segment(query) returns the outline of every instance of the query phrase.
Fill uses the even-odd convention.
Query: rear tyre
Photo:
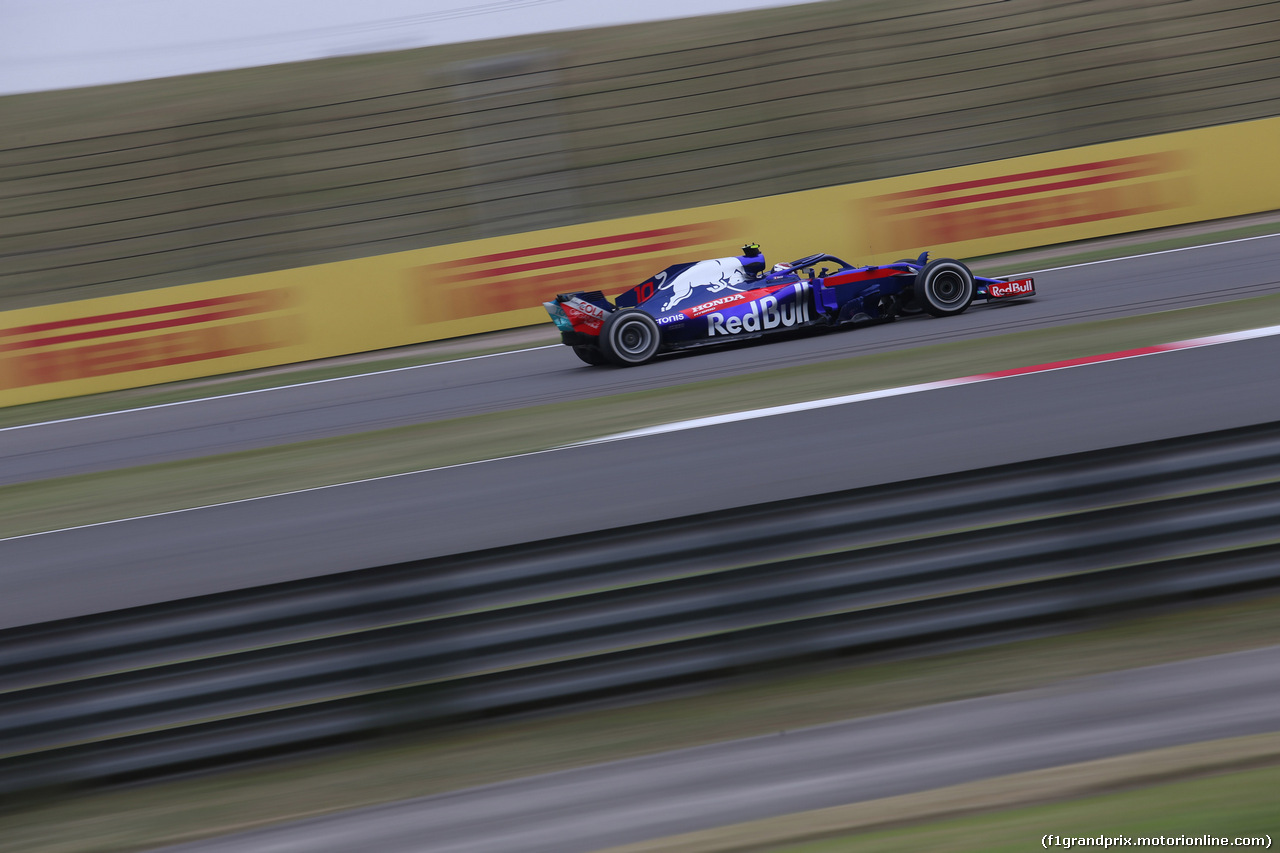
[[[660,345],[660,330],[655,320],[643,311],[636,309],[624,309],[608,315],[600,331],[600,351],[609,362],[619,366],[634,366],[646,363],[654,357]]]
[[[581,360],[587,364],[593,366],[600,366],[608,363],[601,351],[595,347],[583,345],[577,345],[572,347],[574,354]]]
[[[975,282],[972,274],[964,264],[951,259],[938,259],[928,263],[919,274],[915,288],[915,298],[926,312],[935,317],[958,315],[968,308],[975,296]]]

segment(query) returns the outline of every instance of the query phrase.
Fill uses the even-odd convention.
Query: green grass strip
[[[1280,763],[1269,767],[1149,786],[1113,794],[935,822],[907,828],[841,836],[815,842],[769,848],[770,853],[891,853],[927,850],[984,853],[1019,853],[1032,849],[1084,849],[1105,849],[1099,836],[1136,838],[1226,838],[1226,844],[1192,845],[1190,849],[1229,850],[1237,837],[1277,838],[1277,793],[1280,789]],[[721,849],[726,853],[767,848],[741,846]],[[1149,850],[1166,846],[1147,844]]]

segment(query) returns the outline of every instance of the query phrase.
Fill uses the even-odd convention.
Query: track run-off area
[[[693,513],[1257,423],[1280,420],[1280,399],[1272,392],[1280,375],[1280,338],[1244,335],[1142,357],[1081,363],[1070,369],[1012,373],[999,381],[934,383],[910,393],[871,393],[843,405],[803,406],[772,416],[640,435],[627,441],[590,444],[295,491],[0,540],[0,565],[7,593],[0,605],[0,628],[305,577],[687,515]],[[588,369],[560,346],[43,424],[4,431],[2,471],[27,470],[13,479],[80,471],[110,469],[354,430],[646,388],[936,343],[1278,292],[1279,237],[1253,239],[1036,272],[1041,297],[1021,304],[976,308],[955,319],[912,318],[898,323],[669,359],[638,369]]]
[[[305,577],[682,516],[700,512],[1280,419],[1280,401],[1273,392],[1280,369],[1280,339],[1246,336],[1142,358],[1123,358],[975,383],[938,382],[911,394],[868,394],[846,405],[803,406],[776,416],[553,450],[282,493],[0,540],[0,558],[7,594],[0,606],[0,626],[5,627]],[[328,430],[351,431],[480,411],[675,385],[681,382],[936,343],[1279,292],[1280,238],[1257,238],[1036,272],[1041,297],[1007,306],[978,306],[956,319],[912,318],[898,323],[669,359],[636,370],[591,369],[558,346],[85,418],[5,430],[3,470],[39,477],[46,462],[62,473],[115,468],[306,438]]]

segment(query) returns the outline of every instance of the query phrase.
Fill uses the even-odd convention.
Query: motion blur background
[[[506,458],[661,422],[1128,349],[1278,323],[1275,226],[1280,180],[1273,157],[1280,103],[1280,4],[1271,0],[836,0],[806,4],[720,0],[627,6],[574,0],[362,4],[62,2],[0,7],[0,392],[70,380],[74,346],[115,335],[124,349],[94,354],[84,377],[125,377],[90,398],[74,384],[0,411],[0,571],[9,602],[0,607],[0,850],[140,850],[345,809],[809,725],[928,708],[933,732],[966,715],[944,704],[1216,654],[1247,656],[1173,672],[1152,694],[1108,693],[1124,733],[1079,727],[1109,707],[1081,705],[1052,724],[1074,738],[1058,751],[984,741],[981,760],[932,744],[918,776],[886,764],[857,786],[817,757],[872,764],[866,742],[762,759],[759,790],[729,792],[734,753],[719,770],[673,765],[577,783],[603,791],[570,829],[547,816],[576,810],[538,781],[506,803],[474,795],[466,826],[430,801],[348,824],[293,824],[298,835],[230,837],[226,849],[434,849],[591,850],[628,842],[681,850],[842,849],[865,845],[1026,849],[1047,833],[1276,833],[1277,702],[1249,688],[1276,683],[1275,523],[1275,346],[1258,339],[1178,362],[915,403],[703,436],[569,449],[566,463]],[[223,303],[319,281],[407,315],[387,294],[453,300],[425,262],[379,259],[434,249],[473,260],[627,239],[646,265],[733,252],[741,242],[828,228],[849,207],[773,197],[919,175],[922,187],[970,186],[926,173],[985,164],[1028,194],[1069,192],[1044,180],[1066,167],[1081,185],[1137,185],[1104,170],[1135,162],[1178,187],[1216,161],[1249,188],[1223,190],[1250,219],[1211,223],[1197,190],[1140,211],[1098,200],[1073,213],[1095,238],[1181,222],[1193,228],[981,259],[993,271],[1042,270],[1038,302],[932,325],[922,321],[654,364],[646,373],[571,369],[549,328],[298,367],[284,343],[257,347],[279,371],[168,385],[133,353],[156,330],[288,309],[290,302]],[[493,274],[484,283],[490,330],[528,325],[528,306],[564,287]],[[1030,217],[989,226],[1009,249],[1034,250],[1077,237]],[[737,811],[648,799],[627,778],[739,800]],[[1216,242],[1223,247],[1081,269],[1068,263]],[[214,349],[182,361],[199,378],[245,369]],[[1231,671],[1233,705],[1207,707],[1195,683]],[[793,822],[674,841],[663,837],[793,813]],[[373,378],[360,372],[496,352],[504,355]],[[287,493],[430,468],[423,476],[301,495]],[[839,458],[778,450],[779,435],[804,436]],[[877,252],[869,237],[838,224],[848,243],[811,250]],[[1035,155],[1077,158],[1030,172],[1000,162]],[[753,219],[688,210],[750,202]],[[1001,705],[1015,728],[1047,709]],[[812,784],[818,793],[784,803],[771,791]],[[34,372],[22,348],[64,353]],[[986,815],[967,829],[936,823],[957,812]],[[645,459],[678,460],[679,475],[665,478]],[[218,313],[133,323],[197,306]],[[1061,153],[1105,143],[1131,146],[1118,153]],[[1141,140],[1197,130],[1197,144]],[[930,789],[964,784],[947,803],[927,799]],[[279,394],[264,388],[354,376]],[[1185,705],[1184,719],[1157,718],[1160,705]],[[914,754],[910,727],[891,758]],[[1104,686],[1050,687],[1083,698]],[[866,800],[865,812],[813,813]],[[900,838],[878,831],[926,822]],[[807,587],[774,587],[792,571]],[[1026,760],[983,764],[1002,750]]]
[[[1274,9],[1266,2],[930,2],[901,7],[872,3],[824,3],[596,30],[558,32],[114,86],[6,97],[6,143],[0,162],[6,189],[0,291],[8,307],[216,279],[566,225],[760,197],[1272,116],[1278,104]],[[527,18],[575,11],[546,4],[515,4]],[[147,27],[156,4],[137,4],[130,20]],[[491,16],[474,15],[466,23],[482,28]]]

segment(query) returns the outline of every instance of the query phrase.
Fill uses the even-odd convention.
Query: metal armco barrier
[[[374,569],[0,632],[0,793],[182,769],[412,727],[545,707],[699,680],[790,661],[923,643],[958,641],[1020,627],[1049,625],[1116,609],[1280,584],[1280,436],[1274,424],[749,507],[741,510]]]

